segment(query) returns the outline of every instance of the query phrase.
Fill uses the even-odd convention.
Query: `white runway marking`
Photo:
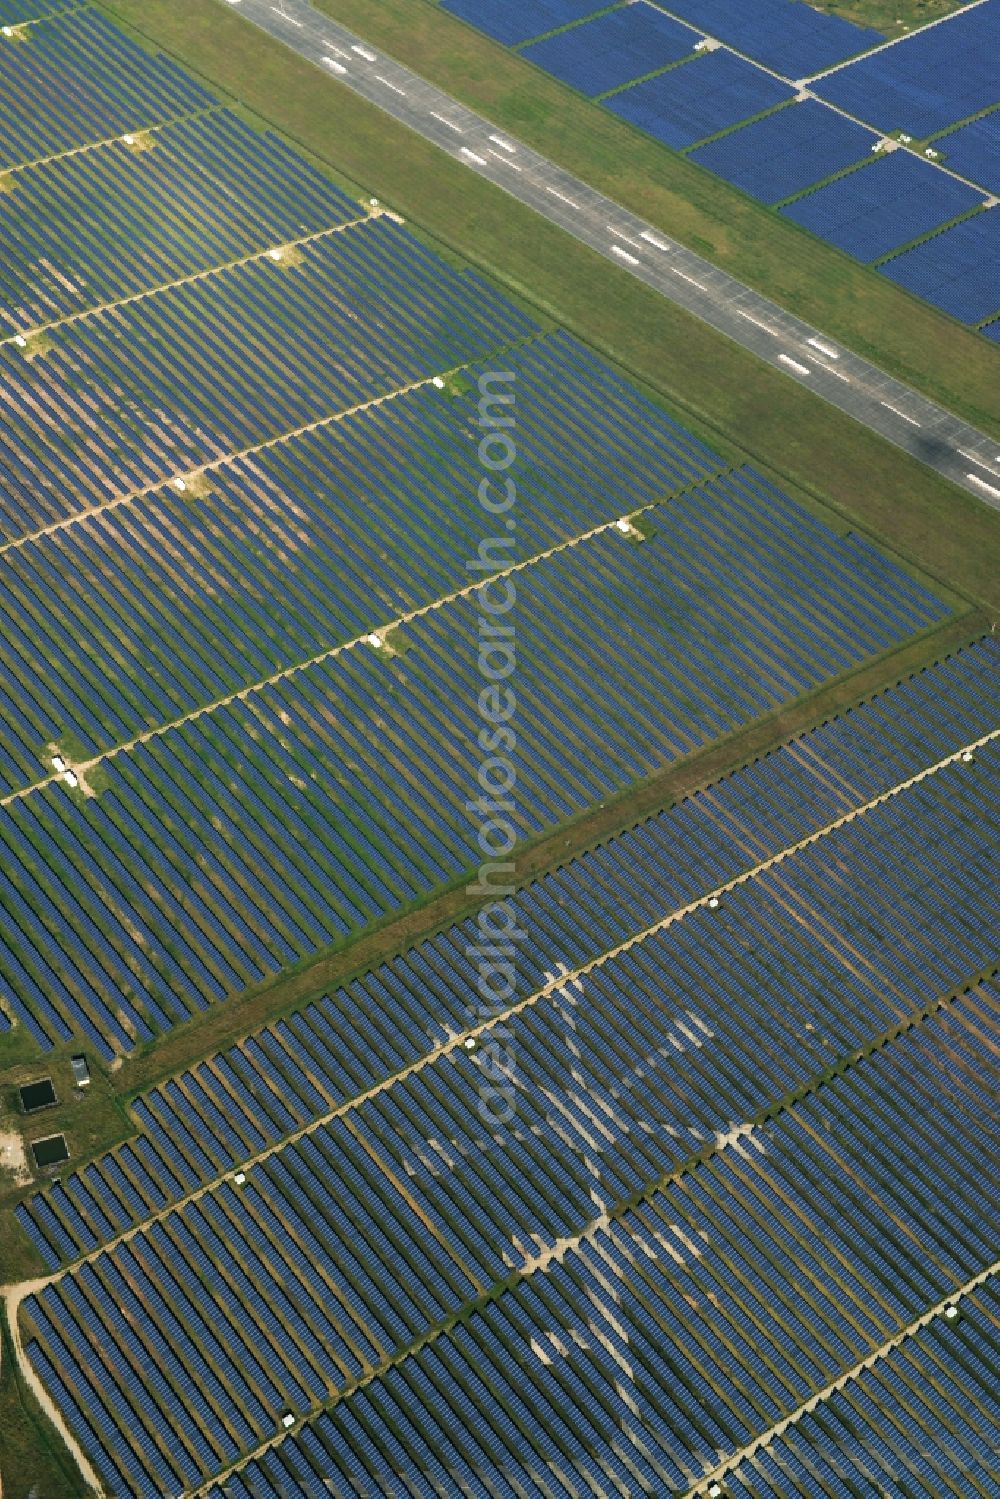
[[[751,314],[741,309],[737,309],[739,315],[759,328],[772,336],[778,336],[777,331],[761,321]]]
[[[437,120],[452,130],[459,134],[463,134],[464,132],[461,127],[454,122],[438,113],[431,111],[431,117]]]
[[[958,450],[960,455],[975,463],[979,464],[985,467],[989,465],[991,461],[980,456],[973,452],[962,449]],[[1000,455],[999,457],[993,462],[1000,462]]]
[[[700,282],[675,266],[669,267],[675,274],[704,292],[708,289]]]
[[[885,408],[903,420],[916,427],[920,427],[921,423],[884,400],[879,403]]]

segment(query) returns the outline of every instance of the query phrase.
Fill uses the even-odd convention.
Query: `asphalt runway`
[[[996,509],[1000,509],[1000,443],[765,298],[517,140],[313,7],[309,0],[221,0],[371,102],[666,297],[908,453]]]

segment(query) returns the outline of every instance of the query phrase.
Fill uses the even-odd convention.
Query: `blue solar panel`
[[[600,0],[531,0],[531,4],[519,4],[514,0],[442,0],[442,8],[470,23],[503,43],[514,45],[585,17],[604,7]]]
[[[1000,211],[990,210],[969,219],[891,261],[881,269],[887,277],[921,296],[943,310],[966,322],[977,322],[1000,309]]]
[[[36,19],[68,7],[67,0],[0,0],[0,24],[20,23]]]
[[[700,55],[691,62],[626,90],[606,102],[605,107],[673,147],[685,147],[766,110],[790,98],[788,88],[756,67],[726,51],[718,50]]]
[[[647,74],[690,53],[698,39],[697,34],[640,0],[635,4],[599,16],[524,49],[524,55],[544,69],[588,94],[595,95]]]
[[[997,57],[1000,52],[1000,0],[986,2],[916,34],[866,59],[861,59],[817,84],[819,95],[888,131],[901,128],[921,139],[998,102]]]
[[[837,180],[785,208],[780,212],[861,260],[872,261],[961,214],[981,201],[980,194],[906,152],[899,151],[878,159],[866,167]]]
[[[1000,343],[1000,318],[989,324],[981,330],[985,335],[991,339]]]
[[[982,185],[991,192],[1000,193],[1000,111],[964,126],[934,143],[943,155],[948,168]]]
[[[775,203],[867,157],[876,138],[869,131],[815,101],[809,100],[782,109],[692,153],[692,159],[766,203]]]
[[[839,17],[822,13],[796,0],[682,0],[668,0],[669,10],[769,67],[793,79],[809,76],[881,43],[884,38],[875,31],[857,26]]]

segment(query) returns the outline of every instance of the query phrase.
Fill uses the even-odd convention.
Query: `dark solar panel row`
[[[503,43],[514,45],[581,19],[605,7],[600,0],[533,0],[527,5],[510,0],[445,0],[445,8]]]
[[[509,1127],[485,1126],[477,1059],[455,1052],[251,1167],[244,1186],[225,1181],[39,1293],[25,1308],[93,1425],[104,1407],[153,1479],[170,1491],[172,1462],[188,1460],[184,1481],[211,1476],[225,1461],[227,1427],[241,1446],[270,1439],[285,1408],[301,1413],[386,1363],[432,1326],[521,1268],[529,1278],[493,1305],[510,1330],[521,1312],[532,1324],[523,1349],[509,1330],[505,1363],[515,1389],[539,1380],[531,1403],[541,1418],[558,1396],[547,1371],[585,1329],[565,1277],[587,1298],[604,1336],[633,1348],[639,1364],[655,1323],[661,1331],[650,1347],[672,1362],[675,1384],[658,1395],[662,1458],[676,1484],[685,1467],[706,1461],[705,1440],[733,1449],[883,1343],[922,1311],[989,1264],[998,1220],[981,1164],[981,1031],[992,1023],[988,991],[962,998],[760,1125],[739,1125],[782,1088],[775,1041],[783,1031],[787,1058],[802,1057],[801,983],[780,981],[767,1021],[727,1029],[721,1010],[651,1004],[640,1068],[616,1073],[610,1094],[599,1080],[610,1049],[626,1042],[637,981],[627,957],[615,960],[610,979],[619,987],[619,1042],[595,1029],[590,1014],[611,1026],[610,993],[566,990],[535,1037],[516,1033],[518,1103]],[[170,1308],[169,1337],[184,1368],[207,1354],[215,1372],[205,1391],[219,1415],[205,1430],[213,1458],[159,1441],[191,1415],[186,1390],[120,1376],[156,1361],[147,1312],[161,1300]],[[646,981],[671,986],[678,969],[667,951],[645,960]],[[689,1423],[701,1396],[710,1423],[695,1441]],[[633,1191],[651,1192],[641,1207],[604,1215]],[[837,1002],[819,1028],[829,1029],[846,1006],[843,985],[832,983]],[[532,1300],[552,1293],[551,1319],[531,1315]],[[558,1249],[558,1263],[533,1271],[536,1256]],[[963,894],[989,920],[981,888]],[[623,1381],[641,1401],[651,1393],[632,1377]],[[585,1401],[571,1411],[570,1430],[587,1417]],[[452,1429],[452,1443],[476,1436]]]
[[[0,319],[9,330],[26,332],[35,327],[168,282],[361,217],[366,211],[275,135],[256,132],[229,111],[217,110],[163,126],[146,139],[151,149],[135,150],[119,139],[97,149],[65,155],[17,173],[14,188],[0,203]],[[81,227],[100,222],[99,236]],[[241,183],[238,197],[232,191],[233,180]]]
[[[451,395],[425,379],[417,389],[253,454],[229,459],[211,473],[211,492],[194,499],[170,483],[127,504],[87,517],[0,555],[0,589],[8,601],[0,626],[0,777],[10,790],[42,778],[46,769],[38,750],[72,722],[92,753],[248,686],[464,588],[482,537],[482,512],[468,503],[483,477],[468,426],[476,420],[480,368],[472,366],[467,395]],[[503,358],[516,380],[521,505],[515,537],[489,554],[494,568],[526,560],[726,467],[716,456],[568,337],[541,338]],[[86,594],[59,589],[58,579],[64,575],[88,578]],[[120,661],[128,651],[129,681],[121,681]]]
[[[870,262],[974,208],[982,202],[981,194],[906,152],[897,151],[881,157],[784,207],[780,212],[859,259]]]
[[[92,7],[32,24],[28,40],[17,41],[0,37],[0,97],[16,101],[16,108],[6,107],[0,113],[0,170],[213,107],[217,101],[185,70],[164,54],[150,55]]]
[[[613,95],[603,106],[674,148],[683,148],[791,99],[790,87],[730,52],[717,50],[700,54],[691,61]]]
[[[942,155],[948,168],[977,183],[994,193],[1000,193],[1000,109],[936,140],[935,147]]]
[[[883,274],[964,322],[978,322],[1000,310],[1000,213],[994,208],[972,217],[891,260],[879,269]]]
[[[805,100],[773,113],[690,153],[692,159],[765,203],[775,203],[868,158],[876,135],[813,100]]]
[[[300,1415],[370,1370],[376,1378],[343,1398],[309,1429],[323,1437],[331,1479],[365,1471],[376,1489],[404,1476],[421,1493],[450,1472],[454,1492],[490,1471],[530,1493],[569,1495],[589,1471],[594,1482],[632,1483],[639,1493],[684,1492],[693,1480],[868,1356],[989,1265],[998,1222],[980,1160],[980,1034],[996,1000],[985,990],[956,1003],[764,1124],[716,1142],[711,1154],[610,1219],[592,1203],[556,1256],[409,1355],[414,1328],[461,1290],[478,1224],[496,1221],[480,1257],[503,1246],[510,1194],[554,1194],[554,1178],[517,1176],[506,1153],[482,1148],[439,1176],[436,1196],[453,1198],[452,1215],[405,1237],[400,1195],[376,1174],[385,1143],[359,1129],[341,1131],[350,1169],[327,1132],[272,1159],[239,1190],[228,1184],[48,1287],[25,1305],[41,1344],[72,1394],[69,1419],[78,1430],[110,1423],[113,1451],[95,1454],[110,1482],[127,1452],[166,1490],[219,1470],[234,1449],[279,1437],[282,1410]],[[198,1425],[213,1450],[211,1467],[195,1446],[188,1392],[170,1370],[163,1386],[145,1372],[158,1362],[161,1331],[181,1367],[196,1373],[215,1417]],[[264,1462],[271,1477],[304,1448],[298,1434]],[[379,1410],[398,1442],[364,1431]],[[406,1197],[428,1202],[426,1183],[406,1177]],[[364,1272],[377,1244],[382,1257],[376,1281]],[[460,1112],[462,1088],[436,1105]],[[614,1152],[626,1158],[636,1142],[626,1135]],[[143,1372],[125,1382],[115,1365]],[[434,1266],[419,1261],[437,1240]]]
[[[805,78],[882,42],[880,33],[796,0],[755,0],[751,6],[743,0],[665,0],[665,8],[772,70],[792,80]]]
[[[467,642],[477,636],[476,601],[466,595],[407,624],[408,654],[395,659],[363,642],[106,759],[107,791],[82,809],[61,783],[51,783],[1,809],[0,906],[10,916],[0,951],[5,1003],[46,1047],[78,1024],[105,1056],[230,995],[478,864],[466,803],[475,778],[475,706],[481,682]],[[610,527],[525,569],[518,578],[521,711],[519,837],[534,834],[763,714],[947,615],[945,606],[877,550],[836,534],[748,469],[685,492],[649,513],[658,535],[639,545]]]
[[[1000,45],[1000,0],[986,0],[839,70],[815,84],[817,94],[885,131],[903,130],[920,140],[999,103],[996,58]]]
[[[523,56],[587,94],[596,95],[617,87],[691,54],[698,37],[696,32],[682,25],[643,0],[607,12],[523,49]]]

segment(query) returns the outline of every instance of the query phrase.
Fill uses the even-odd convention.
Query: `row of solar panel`
[[[71,0],[0,0],[0,24],[17,25],[44,17],[63,10],[74,8]]]
[[[551,42],[535,41],[534,49],[550,48],[556,57],[576,56],[585,68],[582,48],[577,52],[577,33],[585,34],[598,49],[606,42],[611,51],[617,46],[641,48],[637,61],[652,56],[646,67],[636,65],[629,78],[659,65],[655,48],[658,39],[687,38],[688,48],[705,32],[790,79],[812,74],[879,44],[879,33],[790,0],[758,0],[750,10],[738,0],[672,0],[657,10],[640,0],[611,9],[595,0],[535,0],[513,5],[510,0],[445,0],[443,7],[508,45],[526,46],[533,39],[551,36]],[[686,26],[662,14],[669,11]],[[568,50],[560,55],[563,35]]]
[[[935,25],[927,26],[887,48],[835,71],[815,84],[819,95],[886,133],[902,129],[918,140],[929,137],[998,104],[995,58],[1000,47],[1000,0],[981,0]]]
[[[0,197],[0,322],[21,335],[45,324],[331,228],[368,213],[277,136],[255,131],[230,112],[219,109],[156,128],[140,151],[119,139],[87,151],[79,151],[9,174]]]
[[[1000,1319],[1000,1285],[994,1277],[962,1301],[962,1320],[956,1325],[939,1315],[803,1415],[724,1476],[719,1488],[732,1499],[798,1499],[805,1494],[854,1499],[858,1494],[900,1492],[992,1499],[1000,1437],[1000,1410],[995,1391],[996,1336]],[[525,1419],[517,1403],[512,1418],[500,1404],[507,1382],[491,1380],[480,1354],[474,1367],[469,1358],[482,1348],[457,1330],[448,1341],[440,1340],[411,1364],[353,1396],[350,1405],[317,1418],[209,1491],[208,1499],[311,1499],[324,1488],[335,1493],[392,1492],[397,1475],[413,1499],[437,1499],[461,1473],[464,1492],[496,1499],[554,1499],[582,1491],[608,1492],[609,1476],[598,1467],[596,1481],[582,1451],[567,1461],[554,1458],[549,1424],[542,1455],[527,1452]],[[474,1467],[464,1452],[458,1468],[450,1435],[446,1440],[444,1476],[427,1456],[423,1441],[472,1426],[484,1466]],[[598,1407],[589,1406],[603,1436],[617,1419],[636,1441],[636,1421],[606,1413],[597,1384]],[[568,1344],[561,1375],[571,1397],[580,1395],[579,1355]],[[649,1486],[630,1464],[626,1493],[671,1493],[665,1472]],[[419,1453],[421,1458],[407,1462],[407,1450]]]
[[[445,0],[445,8],[506,44],[518,46],[526,57],[587,93],[598,96],[686,58],[699,41],[723,42],[727,51],[713,54],[719,77],[764,91],[768,78],[780,89],[771,103],[810,82],[819,96],[884,133],[902,129],[921,140],[998,104],[992,58],[1000,41],[999,0],[981,0],[940,24],[928,26],[883,48],[879,34],[791,0],[759,0],[749,9],[741,0],[656,0],[603,7],[580,0],[550,0],[546,6],[500,0]],[[743,114],[717,112],[710,128],[722,129],[755,111],[745,107]],[[687,70],[675,81],[687,97]],[[751,97],[734,92],[733,101],[746,105]],[[754,97],[758,109],[765,107],[763,91]],[[750,67],[737,54],[762,65]]]
[[[811,733],[529,886],[516,897],[517,928],[528,935],[516,940],[511,1003],[542,989],[561,971],[574,970],[675,910],[979,737],[994,718],[997,699],[996,650],[990,637]],[[475,1018],[476,946],[484,928],[474,919],[447,931],[324,1000],[233,1047],[137,1100],[133,1108],[144,1132],[138,1139],[36,1196],[17,1211],[49,1266],[88,1250],[196,1186],[413,1064],[425,1051],[467,1031]],[[863,861],[870,815],[866,814],[851,858]]]
[[[0,628],[0,775],[13,790],[47,774],[38,751],[70,722],[91,755],[230,694],[465,588],[483,536],[483,512],[468,503],[483,477],[468,430],[477,419],[481,368],[472,367],[465,396],[439,390],[430,379],[393,400],[213,469],[210,494],[193,498],[169,485],[0,553],[0,588],[8,602]],[[484,573],[525,560],[724,468],[725,464],[573,340],[558,333],[503,356],[508,388],[516,392],[520,486],[516,534],[486,547]],[[88,577],[86,593],[59,589],[60,577]]]
[[[622,1480],[628,1472],[606,1433],[587,1431],[595,1406],[585,1386],[606,1385],[610,1352],[624,1409],[630,1400],[656,1459],[631,1449],[648,1486],[667,1472],[671,1490],[796,1407],[990,1264],[998,1221],[979,1155],[981,1032],[996,998],[982,991],[950,1005],[762,1125],[700,1136],[701,1159],[677,1176],[690,1144],[670,1163],[642,1162],[643,1131],[634,1125],[595,1142],[600,1117],[588,1091],[546,1084],[543,1052],[518,1052],[528,1076],[517,1106],[526,1113],[496,1145],[484,1131],[473,1059],[433,1065],[255,1165],[244,1187],[222,1184],[40,1291],[24,1305],[47,1354],[74,1395],[71,1424],[110,1417],[117,1428],[113,1453],[97,1456],[112,1483],[125,1444],[164,1492],[211,1477],[226,1465],[231,1439],[249,1447],[272,1439],[285,1408],[301,1416],[323,1403],[374,1372],[384,1388],[387,1367],[463,1306],[479,1305],[463,1326],[474,1339],[496,1319],[494,1348],[509,1391],[499,1404],[535,1412],[526,1447],[543,1455],[547,1414],[565,1423],[564,1459],[578,1462],[588,1448]],[[144,1376],[158,1354],[148,1334],[151,1309],[170,1308],[170,1342],[189,1372],[210,1361],[202,1387],[217,1416],[204,1430],[212,1460],[183,1438],[186,1392]],[[703,1037],[679,1051],[669,1043],[670,1011],[662,1038],[674,1087],[727,1055]],[[568,1408],[556,1372],[571,1349],[583,1390]],[[593,1066],[599,1047],[574,1029],[565,1067]],[[602,1192],[604,1175],[634,1175],[639,1206]],[[478,1431],[451,1425],[440,1440],[475,1445]],[[446,1158],[432,1171],[414,1156],[437,1142]],[[714,1079],[715,1108],[723,1119],[729,1078]],[[548,1134],[529,1112],[533,1102],[550,1110]],[[524,1272],[512,1289],[494,1294],[513,1269]],[[751,1044],[739,1064],[746,1076],[754,1070]],[[419,1421],[429,1449],[443,1450]]]
[[[480,678],[467,642],[478,639],[477,600],[467,595],[407,625],[408,654],[392,658],[362,643],[120,752],[103,763],[109,789],[78,805],[67,787],[54,782],[7,804],[0,816],[0,907],[9,914],[0,963],[6,1005],[44,1046],[82,1024],[104,1055],[132,1045],[210,1001],[227,997],[477,864],[466,802],[474,784]],[[659,537],[638,545],[612,527],[519,573],[519,805],[513,835],[535,834],[947,616],[946,608],[900,569],[855,537],[839,537],[749,471],[687,491],[651,513]]]
[[[538,331],[537,324],[473,273],[447,274],[440,259],[387,217],[378,217],[303,246],[301,267],[286,267],[265,257],[59,327],[45,356],[34,358],[11,342],[0,346],[0,366],[7,404],[0,463],[3,537],[12,540],[97,505],[159,484],[297,430],[429,376],[496,353]]]
[[[184,69],[165,55],[148,53],[94,8],[83,7],[32,23],[23,38],[0,37],[0,96],[17,104],[6,108],[0,117],[0,171],[215,107],[217,101]]]

